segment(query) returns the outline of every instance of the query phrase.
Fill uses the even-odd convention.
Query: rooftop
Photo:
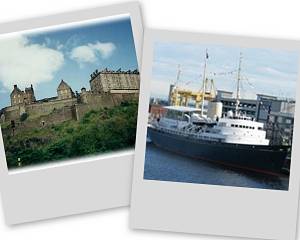
[[[183,112],[188,112],[201,111],[201,109],[197,108],[182,106],[164,106],[163,108],[170,110],[178,111]]]

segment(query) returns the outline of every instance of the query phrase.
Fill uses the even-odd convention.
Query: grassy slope
[[[135,142],[136,123],[137,111],[137,102],[126,102],[120,106],[109,109],[103,109],[99,111],[90,111],[79,121],[67,121],[63,123],[42,128],[31,129],[25,130],[17,134],[13,137],[9,136],[4,136],[4,142],[8,167],[12,168],[16,167],[18,158],[21,158],[22,167],[24,166],[83,156],[123,149],[133,147]]]

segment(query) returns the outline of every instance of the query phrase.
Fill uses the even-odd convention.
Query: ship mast
[[[176,78],[175,87],[177,87],[180,77],[181,71],[180,67],[181,67],[179,63],[177,67],[178,71],[177,69],[177,74]]]
[[[240,88],[241,72],[241,65],[242,57],[242,53],[240,52],[239,64],[237,78],[237,86],[236,99],[235,114],[237,117],[239,114],[239,107],[240,99],[239,101],[240,97]]]
[[[208,52],[206,48],[206,52],[204,62],[203,78],[202,89],[202,93],[201,108],[201,116],[203,116],[204,108],[205,93],[206,89],[206,68],[208,56]]]

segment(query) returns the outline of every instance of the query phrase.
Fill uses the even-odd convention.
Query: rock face
[[[52,97],[39,100],[36,100],[33,87],[32,85],[23,92],[16,84],[10,96],[11,100],[11,105],[0,110],[0,123],[10,123],[13,121],[16,126],[25,127],[43,126],[50,123],[53,124],[72,119],[79,120],[86,112],[94,109],[95,110],[106,107],[110,107],[118,105],[125,100],[138,99],[139,91],[139,82],[140,84],[139,73],[137,70],[131,71],[113,71],[106,69],[99,72],[97,70],[91,74],[90,87],[90,92],[84,86],[79,93],[74,93],[71,87],[62,79],[57,89],[57,96]],[[20,116],[25,113],[27,113],[28,117],[24,122],[20,123]]]

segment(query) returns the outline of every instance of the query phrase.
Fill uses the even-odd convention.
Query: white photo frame
[[[299,71],[298,74],[295,119],[292,156],[289,187],[288,191],[238,187],[165,181],[144,179],[144,171],[149,104],[154,54],[154,44],[158,42],[168,43],[207,44],[214,44],[231,46],[293,50],[300,53],[300,42],[298,41],[224,35],[181,32],[162,30],[146,29],[144,37],[144,46],[141,77],[144,80],[141,85],[141,93],[139,103],[138,123],[132,192],[131,205],[130,224],[133,229],[168,231],[242,237],[270,239],[295,239],[297,222],[299,186],[299,162],[300,152],[297,146],[299,142],[300,130],[298,121],[300,112],[299,82]]]
[[[94,211],[111,208],[126,206],[129,204],[131,185],[132,166],[133,162],[134,150],[118,151],[113,153],[97,156],[51,164],[45,164],[40,166],[18,170],[8,171],[5,155],[3,140],[0,132],[0,181],[2,200],[5,218],[7,224],[16,224]],[[66,24],[71,24],[75,22],[90,21],[103,18],[112,17],[125,14],[130,16],[131,23],[138,64],[140,63],[142,48],[143,26],[139,3],[135,2],[130,2],[126,3],[88,9],[29,19],[0,24],[0,35]]]

